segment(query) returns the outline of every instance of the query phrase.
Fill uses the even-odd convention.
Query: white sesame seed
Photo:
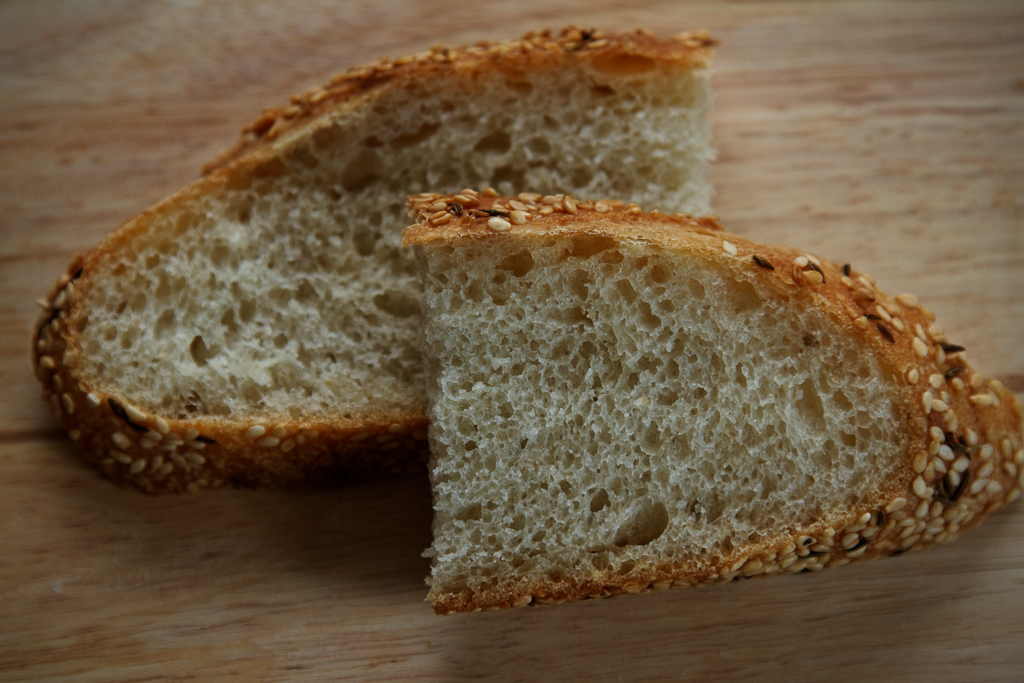
[[[566,211],[570,214],[576,214],[578,210],[577,205],[574,199],[570,196],[566,195],[563,201],[563,205]]]
[[[942,445],[939,440],[932,440],[929,445],[928,450],[929,455],[936,455],[939,451]]]
[[[1002,452],[1005,457],[1009,458],[1012,453],[1012,446],[1009,438],[1004,438],[1001,444]]]
[[[937,426],[932,426],[929,431],[929,434],[935,439],[944,439],[945,437],[943,430]]]
[[[287,429],[282,426],[277,426],[272,430],[271,434],[278,438],[282,438],[288,434]]]
[[[1017,451],[1014,456],[1014,462],[1019,466],[1024,466],[1024,449]]]
[[[189,441],[195,439],[199,435],[199,431],[194,428],[188,428],[182,435],[183,441]]]
[[[936,362],[940,365],[944,364],[946,359],[946,355],[944,350],[941,346],[937,345],[934,348],[934,354]]]
[[[523,225],[531,218],[531,214],[527,212],[520,210],[513,210],[510,215],[510,220],[512,224],[517,225]]]
[[[799,268],[805,268],[809,262],[806,256],[800,256],[794,259],[794,264]]]
[[[905,326],[902,320],[898,317],[894,317],[892,321],[893,326],[899,331],[902,332],[905,330]]]
[[[487,222],[489,228],[497,232],[501,232],[508,231],[511,227],[511,223],[497,216],[495,216],[490,218]]]
[[[940,399],[934,399],[932,403],[933,410],[938,413],[943,413],[949,410],[949,406],[945,402]]]
[[[189,451],[183,455],[184,459],[188,461],[191,464],[197,467],[203,465],[205,462],[205,458],[201,455],[193,451]]]
[[[860,538],[859,534],[855,533],[849,533],[844,536],[841,543],[844,549],[848,549],[854,545],[859,542]]]
[[[438,212],[445,211],[449,207],[445,201],[437,201],[430,206],[429,210],[433,212]]]
[[[70,395],[64,392],[60,397],[61,402],[65,411],[70,415],[74,414],[75,405]]]
[[[244,433],[245,438],[254,438],[262,436],[266,433],[266,428],[261,425],[255,425],[248,428]]]
[[[141,472],[145,469],[146,465],[146,461],[141,459],[137,459],[133,461],[132,460],[129,470],[131,474],[137,474]]]
[[[945,380],[944,375],[936,373],[929,376],[929,383],[933,388],[938,389],[942,386]]]
[[[947,468],[944,461],[941,459],[934,459],[930,464],[930,466],[933,470],[934,473],[943,474],[947,473]],[[931,479],[931,477],[926,477],[926,479]]]
[[[974,404],[980,407],[992,406],[994,402],[993,397],[989,394],[978,394],[969,397],[969,400]]]
[[[111,449],[109,452],[109,456],[117,462],[123,465],[127,465],[131,463],[132,459],[128,454],[122,451],[115,449]]]
[[[526,606],[530,604],[533,600],[532,596],[528,595],[523,595],[516,599],[514,603],[513,602],[513,607],[517,608],[521,608]]]
[[[926,500],[922,500],[918,505],[916,509],[914,514],[917,519],[922,519],[928,516],[929,511],[930,507],[930,503]],[[919,532],[918,524],[915,524],[915,532]]]
[[[970,487],[970,492],[975,495],[979,493],[984,489],[985,489],[989,482],[989,480],[983,478],[979,478],[972,483]]]
[[[177,467],[183,469],[187,467],[187,463],[182,456],[176,453],[171,453],[169,456],[170,461]]]
[[[276,437],[270,436],[257,440],[257,444],[263,447],[275,447],[279,445],[280,439]]]
[[[915,368],[910,370],[908,374],[908,381],[911,385],[915,385],[919,380],[919,371]]]
[[[938,447],[938,453],[941,458],[947,461],[952,462],[956,457],[952,449],[947,445],[943,444]]]
[[[984,478],[989,477],[993,472],[994,466],[992,462],[987,462],[978,470],[977,476]]]
[[[100,405],[100,399],[93,393],[88,393],[86,396],[86,402],[90,407],[95,408]]]
[[[111,435],[111,439],[116,446],[123,449],[129,448],[131,446],[131,442],[129,438],[124,434],[120,432],[115,432]]]
[[[727,253],[732,256],[737,256],[738,252],[737,248],[731,242],[727,241],[723,241],[722,246],[723,250]]]
[[[1006,499],[1006,504],[1010,504],[1016,502],[1021,496],[1022,492],[1020,488],[1014,488],[1009,494]]]
[[[913,308],[918,306],[918,299],[914,294],[905,293],[896,297],[897,301],[906,306]]]
[[[126,405],[124,409],[130,420],[137,423],[141,423],[146,421],[148,416],[133,406]]]
[[[804,278],[811,284],[820,284],[825,281],[823,277],[818,271],[811,270],[803,273]]]
[[[990,480],[985,489],[986,493],[990,495],[996,495],[1002,491],[1002,485],[996,480]]]
[[[899,510],[903,508],[907,503],[906,498],[902,497],[898,497],[889,503],[884,509],[886,513],[891,513]]]
[[[880,305],[876,307],[876,311],[877,315],[887,322],[891,323],[892,319],[891,315],[890,315],[886,309]]]
[[[288,439],[281,444],[280,448],[282,452],[287,453],[294,449],[295,445],[295,439]]]
[[[172,463],[168,462],[162,465],[159,469],[159,474],[164,477],[168,475],[173,471],[174,467]]]
[[[928,489],[926,484],[922,476],[918,475],[915,479],[913,483],[913,490],[916,495],[921,498],[925,497]]]
[[[55,368],[56,364],[54,360],[51,356],[41,356],[39,359],[39,365],[47,370],[51,370]]]
[[[928,347],[919,337],[915,337],[912,344],[914,351],[918,357],[926,357],[928,354]]]
[[[961,456],[953,463],[952,468],[955,472],[960,473],[964,472],[968,469],[970,465],[970,461],[967,457]]]
[[[170,429],[169,425],[166,420],[161,417],[156,417],[154,421],[156,431],[163,435],[169,434]]]
[[[994,453],[994,446],[990,444],[986,444],[982,446],[979,452],[980,457],[984,460],[988,460]]]
[[[930,391],[926,391],[922,396],[922,401],[924,409],[926,414],[930,414],[932,410],[934,403],[934,397]]]
[[[156,446],[157,442],[147,436],[143,436],[139,442],[140,447],[144,449],[151,449]]]
[[[865,330],[868,326],[868,320],[862,316],[854,320],[853,324],[859,329]]]
[[[914,472],[919,474],[924,471],[927,463],[927,455],[928,455],[926,451],[920,451],[915,457],[913,464],[913,468]]]
[[[1003,470],[1011,477],[1016,477],[1018,469],[1015,463],[1008,461],[1003,463]]]
[[[154,471],[158,471],[162,467],[164,463],[164,458],[160,455],[156,455],[150,462],[150,469]]]

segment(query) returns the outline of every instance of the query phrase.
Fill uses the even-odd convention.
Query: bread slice
[[[821,569],[947,542],[1020,494],[1024,469],[1021,404],[1001,384],[978,375],[913,295],[887,296],[870,276],[790,248],[762,246],[722,231],[715,220],[663,215],[615,202],[578,202],[567,196],[490,199],[441,226],[430,221],[434,206],[454,199],[425,194],[412,200],[419,223],[406,229],[404,242],[415,246],[424,288],[432,479],[435,511],[430,599],[439,613],[520,606]]]
[[[233,482],[261,485],[329,480],[346,474],[422,468],[426,457],[419,291],[412,257],[399,248],[407,194],[428,189],[492,186],[508,192],[525,187],[599,194],[615,191],[671,210],[705,211],[709,201],[709,60],[713,41],[702,33],[661,40],[646,33],[610,34],[569,28],[560,33],[536,32],[516,41],[431,51],[355,69],[257,119],[238,146],[207,167],[207,176],[126,223],[99,247],[75,260],[47,297],[34,341],[34,362],[48,402],[86,454],[114,479],[153,492]],[[476,192],[467,191],[461,201],[468,208],[480,200]]]

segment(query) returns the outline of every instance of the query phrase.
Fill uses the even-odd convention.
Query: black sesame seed
[[[890,343],[895,343],[895,339],[891,331],[886,327],[877,321],[875,324],[879,331],[881,333],[885,336]]]
[[[126,422],[130,422],[127,414],[123,407],[116,401],[112,398],[108,398],[107,402],[109,406],[116,416],[120,418]]]
[[[215,445],[217,443],[214,439],[200,435],[195,438],[196,442],[197,441],[207,444]]]
[[[878,510],[876,514],[878,518],[877,521],[877,526],[881,527],[886,523],[887,517],[886,513],[882,510]]]
[[[865,314],[865,317],[869,320],[878,321],[883,320],[880,316],[873,314]]]
[[[947,380],[952,379],[959,375],[965,368],[965,366],[952,366],[945,371],[944,375]]]
[[[453,201],[449,207],[449,212],[453,213],[457,216],[461,216],[463,212],[463,206],[459,203]]]
[[[815,539],[811,538],[807,538],[802,544],[804,546],[808,546],[813,544]]]
[[[942,343],[940,345],[944,352],[949,353],[954,353],[961,352],[965,351],[965,347],[958,345]]]
[[[71,280],[74,281],[80,278],[83,273],[84,268],[82,267],[81,267],[72,275]]]
[[[494,217],[496,216],[505,218],[509,218],[510,216],[509,214],[501,211],[489,209],[478,209],[488,215]]]
[[[824,555],[828,554],[824,551],[809,551],[808,555],[804,557],[815,557]]]
[[[955,435],[951,432],[945,432],[945,442],[952,450],[965,456],[970,457],[970,451],[963,445],[959,441]]]
[[[140,433],[145,433],[149,431],[147,427],[140,425],[129,420],[125,420],[128,426],[134,431]]]
[[[851,266],[849,263],[843,265],[842,269],[845,276],[849,277],[850,276],[852,271]]]
[[[774,271],[774,267],[771,262],[766,259],[762,257],[757,255],[753,255],[752,260],[759,266],[766,269]]]

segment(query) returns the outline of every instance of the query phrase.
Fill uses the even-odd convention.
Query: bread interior
[[[423,248],[427,345],[431,367],[431,472],[435,503],[432,594],[469,592],[475,595],[523,591],[546,581],[575,583],[623,574],[705,567],[825,520],[836,520],[885,493],[904,448],[895,373],[827,314],[800,297],[784,298],[750,277],[693,254],[666,253],[655,246],[591,234],[531,241],[509,237]]]
[[[342,112],[284,145],[280,155],[252,169],[236,172],[221,186],[198,192],[142,221],[149,224],[81,281],[87,293],[78,322],[84,375],[93,384],[127,396],[144,411],[175,417],[261,415],[358,417],[362,410],[425,410],[419,287],[411,254],[400,249],[400,233],[407,223],[403,199],[410,193],[491,186],[501,192],[572,193],[580,197],[616,196],[671,212],[705,213],[708,209],[709,92],[707,71],[633,60],[625,70],[614,63],[519,71],[481,70],[471,76],[444,71],[363,96]]]

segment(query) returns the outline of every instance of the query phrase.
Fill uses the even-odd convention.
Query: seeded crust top
[[[728,582],[738,578],[822,569],[948,542],[996,509],[1018,499],[1024,486],[1024,407],[998,380],[986,379],[968,365],[964,347],[950,342],[932,314],[913,294],[887,295],[869,275],[792,248],[763,246],[724,231],[715,216],[666,215],[614,200],[582,201],[567,195],[500,197],[487,188],[450,195],[427,193],[408,197],[409,214],[418,221],[403,232],[404,244],[422,248],[440,248],[476,240],[511,239],[529,246],[557,237],[605,238],[617,241],[643,241],[671,252],[699,254],[727,269],[745,270],[785,297],[809,297],[873,353],[891,366],[899,380],[909,447],[893,456],[901,461],[886,493],[840,519],[828,519],[794,537],[766,539],[761,546],[704,571],[681,563],[652,573],[626,575],[607,582],[544,582],[525,584],[496,599],[483,601],[471,594],[431,593],[437,613],[553,603],[675,587]]]
[[[351,68],[338,74],[322,87],[316,87],[291,97],[288,106],[268,108],[254,121],[242,129],[242,137],[236,144],[203,167],[203,175],[209,174],[251,153],[297,133],[326,113],[341,108],[356,106],[361,96],[385,86],[414,81],[444,70],[453,70],[469,75],[478,69],[532,70],[544,67],[555,67],[573,60],[587,61],[598,70],[618,77],[646,71],[655,63],[688,69],[709,67],[716,40],[705,30],[681,33],[667,41],[642,28],[630,33],[608,33],[598,30],[569,26],[556,32],[548,29],[528,32],[519,39],[498,42],[482,41],[469,45],[450,47],[435,45],[423,52],[394,59],[383,57],[372,63]]]

